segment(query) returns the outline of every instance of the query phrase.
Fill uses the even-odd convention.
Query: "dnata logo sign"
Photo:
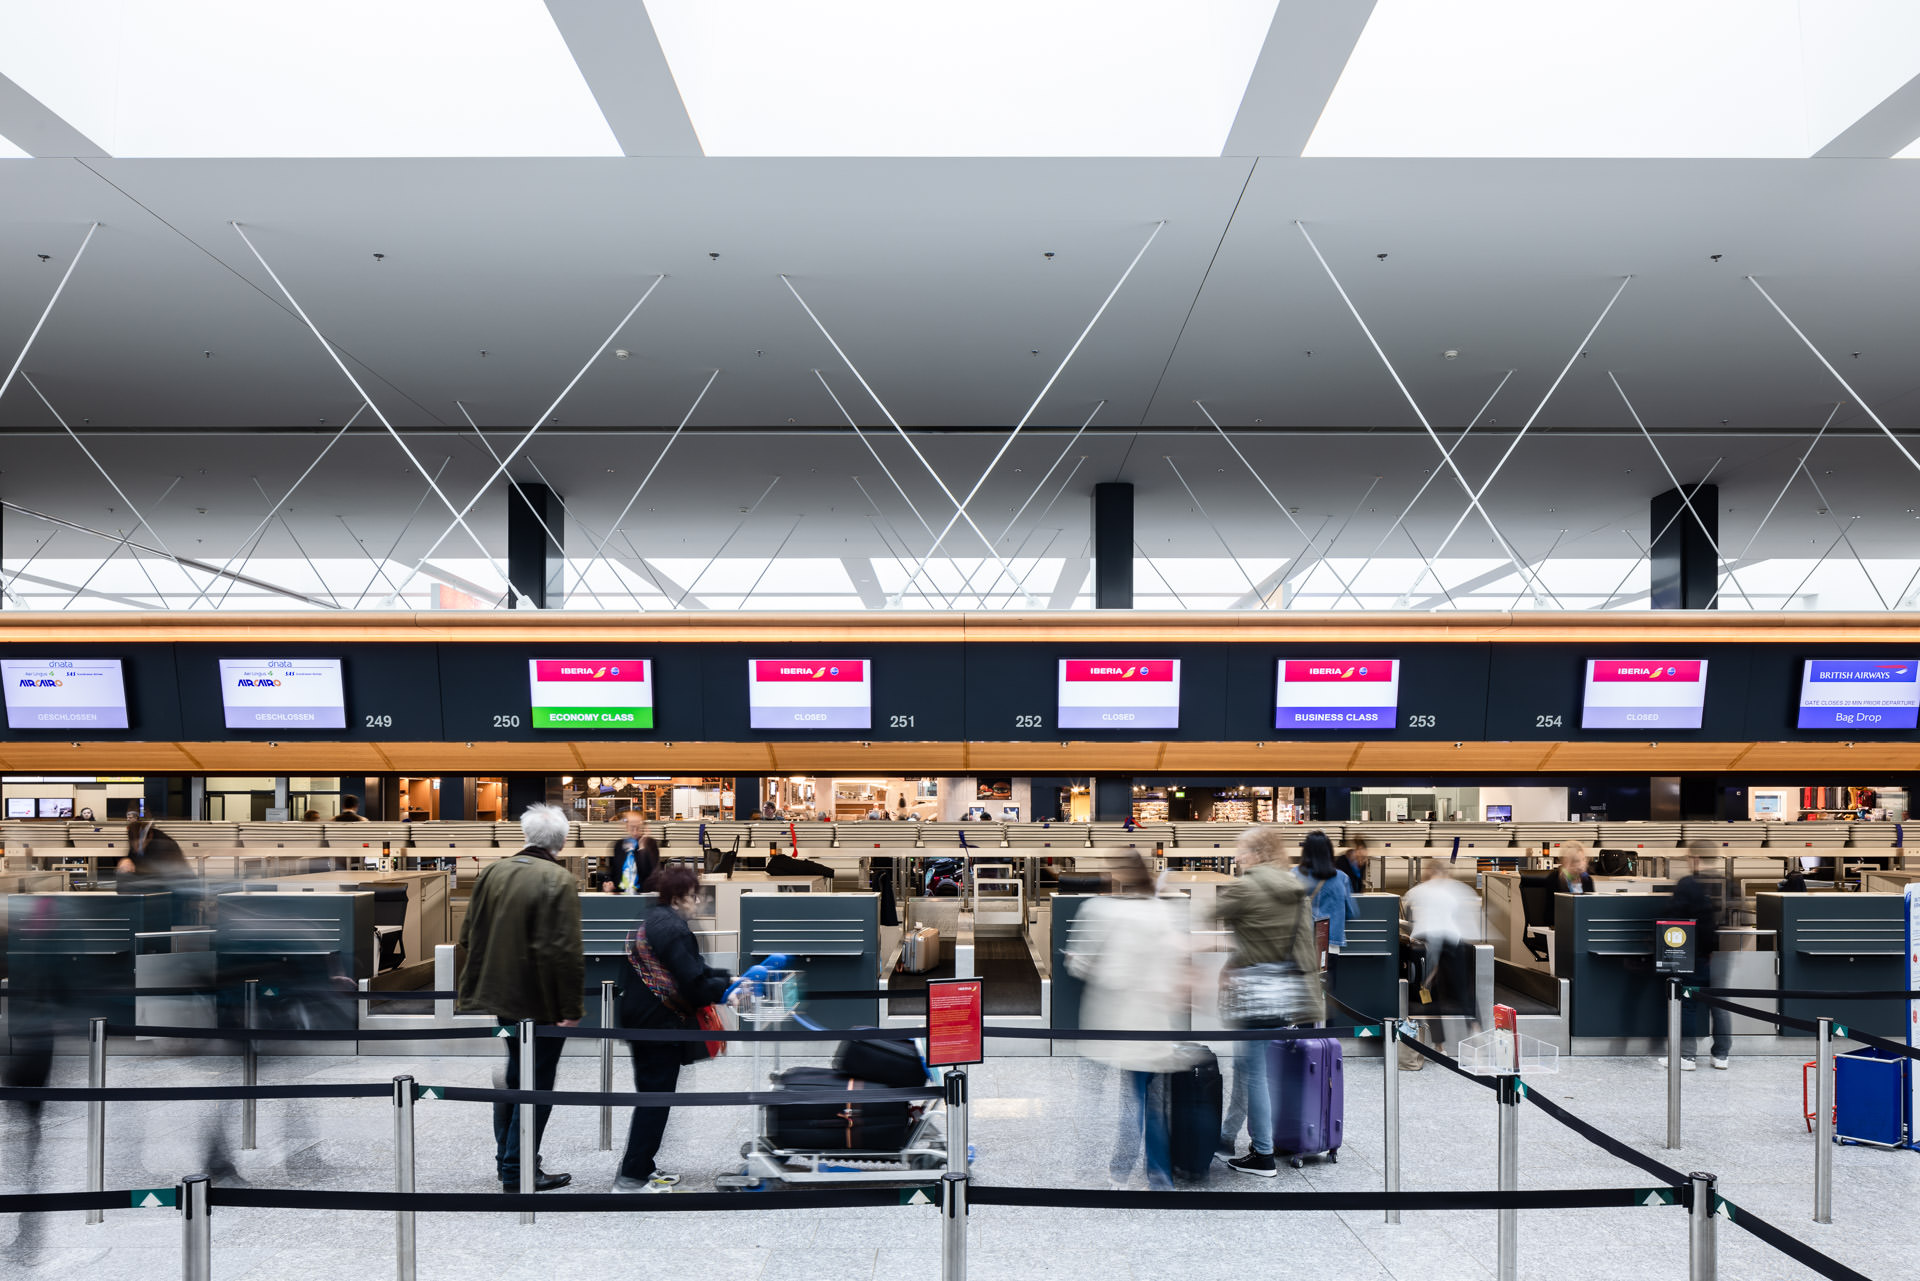
[[[252,687],[256,688],[273,687],[283,684],[281,680],[270,678],[250,678],[242,677],[237,680],[237,687]]]
[[[24,677],[19,680],[18,685],[25,688],[59,688],[63,685],[62,681],[52,678],[40,678]]]

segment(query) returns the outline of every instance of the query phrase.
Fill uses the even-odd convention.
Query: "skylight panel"
[[[1272,20],[1276,0],[1210,0],[1182,5],[1146,0],[975,0],[962,4],[914,0],[649,0],[648,11],[703,149],[712,156],[1219,156]]]
[[[1304,153],[1310,156],[1490,157],[1805,157],[1826,138],[1810,144],[1799,0],[1450,0],[1379,0]]]
[[[538,0],[332,0],[323,3],[269,4],[251,0],[16,0],[0,8],[0,71],[111,154],[128,157],[347,157],[619,155],[620,149],[545,6]]]
[[[28,153],[19,148],[4,136],[0,136],[0,159],[28,158]]]

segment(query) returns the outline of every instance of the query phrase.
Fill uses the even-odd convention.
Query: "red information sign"
[[[968,978],[933,980],[927,984],[929,1029],[927,1062],[934,1067],[974,1064],[983,1062],[983,1004],[981,979]]]

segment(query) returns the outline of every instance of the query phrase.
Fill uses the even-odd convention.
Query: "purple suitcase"
[[[1344,1080],[1341,1042],[1328,1038],[1268,1042],[1268,1084],[1273,1097],[1273,1141],[1275,1156],[1286,1156],[1293,1168],[1300,1168],[1305,1157],[1324,1153],[1329,1161],[1335,1161],[1344,1136]]]

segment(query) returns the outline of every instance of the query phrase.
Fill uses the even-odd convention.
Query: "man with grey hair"
[[[554,856],[568,841],[568,815],[555,806],[535,803],[520,818],[526,847],[520,853],[489,865],[476,880],[459,938],[466,960],[459,981],[459,1012],[492,1014],[505,1027],[529,1018],[539,1024],[577,1025],[583,1014],[585,972],[579,900],[574,878]],[[522,1151],[518,1105],[497,1102],[493,1107],[497,1172],[504,1191],[518,1192]],[[553,1090],[563,1040],[543,1037],[535,1042],[533,1090]],[[538,1148],[552,1108],[537,1106],[533,1150],[536,1191],[558,1188],[570,1183],[570,1175],[539,1170]],[[521,1089],[519,1058],[514,1040],[507,1040],[506,1089]]]

